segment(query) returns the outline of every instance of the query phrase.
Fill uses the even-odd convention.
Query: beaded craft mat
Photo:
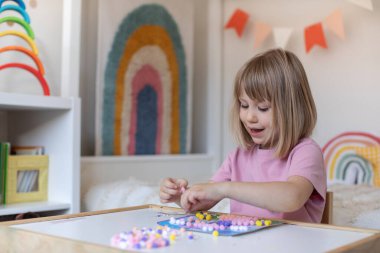
[[[250,233],[270,227],[276,226],[282,224],[282,222],[269,220],[265,219],[259,219],[254,217],[231,215],[207,214],[199,213],[193,215],[188,215],[174,218],[173,216],[169,219],[157,222],[160,226],[167,226],[174,229],[184,229],[188,231],[198,232],[205,233],[222,236],[235,236]]]

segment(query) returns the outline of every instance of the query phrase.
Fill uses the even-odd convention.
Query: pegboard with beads
[[[266,228],[282,224],[282,223],[278,221],[274,221],[267,219],[260,219],[256,217],[252,217],[239,215],[225,214],[219,214],[204,212],[198,212],[194,215],[189,215],[178,217],[172,217],[169,219],[157,222],[162,226],[167,226],[171,228],[178,229],[184,228],[188,231],[207,233],[212,234],[215,236],[234,236],[254,232]]]

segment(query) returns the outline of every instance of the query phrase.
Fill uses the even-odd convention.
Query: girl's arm
[[[217,202],[225,198],[229,198],[275,212],[292,212],[297,210],[302,207],[309,198],[312,193],[314,188],[310,181],[300,176],[290,176],[286,182],[267,182],[263,183],[251,182],[218,182],[195,185],[188,189],[181,199],[181,204],[184,209],[188,211],[197,211],[197,203],[201,203],[204,201],[213,201]]]

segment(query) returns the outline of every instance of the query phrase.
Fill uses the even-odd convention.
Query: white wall
[[[228,30],[224,32],[223,56],[224,60],[223,73],[223,127],[223,136],[227,137],[223,140],[224,155],[235,147],[228,128],[228,112],[231,99],[231,92],[234,75],[240,66],[249,58],[257,53],[275,47],[273,36],[269,37],[258,50],[253,50],[253,40],[254,32],[249,32],[253,27],[252,22],[261,21],[276,27],[293,27],[294,31],[286,48],[298,55],[304,66],[307,73],[318,111],[318,122],[313,136],[321,146],[335,135],[345,131],[367,131],[380,136],[380,48],[380,35],[379,31],[380,17],[380,1],[373,0],[374,11],[372,12],[352,4],[348,1],[340,1],[322,0],[314,1],[294,0],[290,1],[274,0],[254,0],[250,1],[234,0],[224,0],[224,23],[226,23],[233,12],[236,8],[240,8],[251,14],[250,23],[241,39],[237,37],[234,31]],[[328,31],[326,37],[329,49],[325,50],[319,47],[313,48],[309,54],[305,53],[303,30],[305,26],[324,20],[335,8],[340,8],[343,15],[346,37],[344,41]]]
[[[232,30],[223,30],[223,26],[237,6],[250,13],[251,17],[248,29],[253,29],[252,22],[258,20],[274,26],[286,26],[295,28],[286,48],[298,55],[305,67],[318,110],[318,123],[313,136],[321,146],[338,133],[349,130],[366,131],[380,135],[380,100],[376,98],[380,93],[380,78],[377,73],[380,69],[380,37],[378,25],[380,21],[380,10],[379,1],[373,0],[374,12],[369,11],[343,0],[323,0],[313,1],[293,0],[289,1],[277,0],[208,0],[208,4],[200,0],[194,0],[195,6],[194,72],[192,153],[211,153],[217,157],[217,164],[235,146],[228,127],[228,115],[231,96],[232,81],[237,70],[247,59],[257,53],[276,46],[271,35],[257,51],[253,49],[253,33],[246,33],[240,40]],[[97,1],[84,0],[82,37],[81,95],[83,104],[82,133],[82,155],[94,155],[94,117],[96,62]],[[321,21],[337,8],[341,8],[343,15],[346,37],[344,41],[328,31],[326,37],[329,46],[327,50],[317,47],[313,48],[309,54],[305,54],[303,32],[305,26]],[[222,65],[222,75],[218,65]]]

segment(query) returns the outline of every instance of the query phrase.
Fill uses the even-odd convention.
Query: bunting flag
[[[321,24],[320,22],[307,27],[306,27],[304,32],[305,40],[306,52],[309,53],[309,51],[315,46],[313,45],[318,45],[324,48],[327,48],[327,45],[322,27],[322,22]]]
[[[257,49],[268,36],[271,32],[272,30],[271,26],[268,25],[264,23],[259,22],[255,22],[254,27],[255,32],[254,43],[254,48]]]
[[[249,14],[240,9],[237,9],[231,17],[227,24],[226,23],[225,29],[231,28],[235,29],[236,32],[239,37],[241,37],[244,29],[246,25],[249,18]]]
[[[277,47],[285,48],[293,32],[293,28],[285,27],[273,27],[270,25],[260,21],[254,21],[254,49],[258,49],[262,44],[273,31],[274,41]],[[304,29],[305,48],[307,54],[316,45],[326,49],[328,48],[325,36],[325,32],[322,26],[322,20],[320,22],[307,26]],[[324,25],[336,35],[343,40],[345,39],[345,32],[342,13],[338,8],[325,18]],[[249,14],[241,9],[236,9],[225,26],[225,29],[231,28],[235,29],[238,36],[241,37],[249,19]],[[347,0],[353,3],[369,10],[373,10],[372,0]]]
[[[367,9],[371,11],[373,11],[373,7],[372,0],[347,0],[350,2],[363,8]]]
[[[343,40],[345,39],[345,34],[343,25],[343,21],[342,14],[340,10],[336,10],[328,16],[325,21],[328,28],[339,37]]]
[[[293,31],[293,29],[291,28],[274,28],[273,30],[274,40],[275,38],[275,43],[277,47],[285,48]]]

